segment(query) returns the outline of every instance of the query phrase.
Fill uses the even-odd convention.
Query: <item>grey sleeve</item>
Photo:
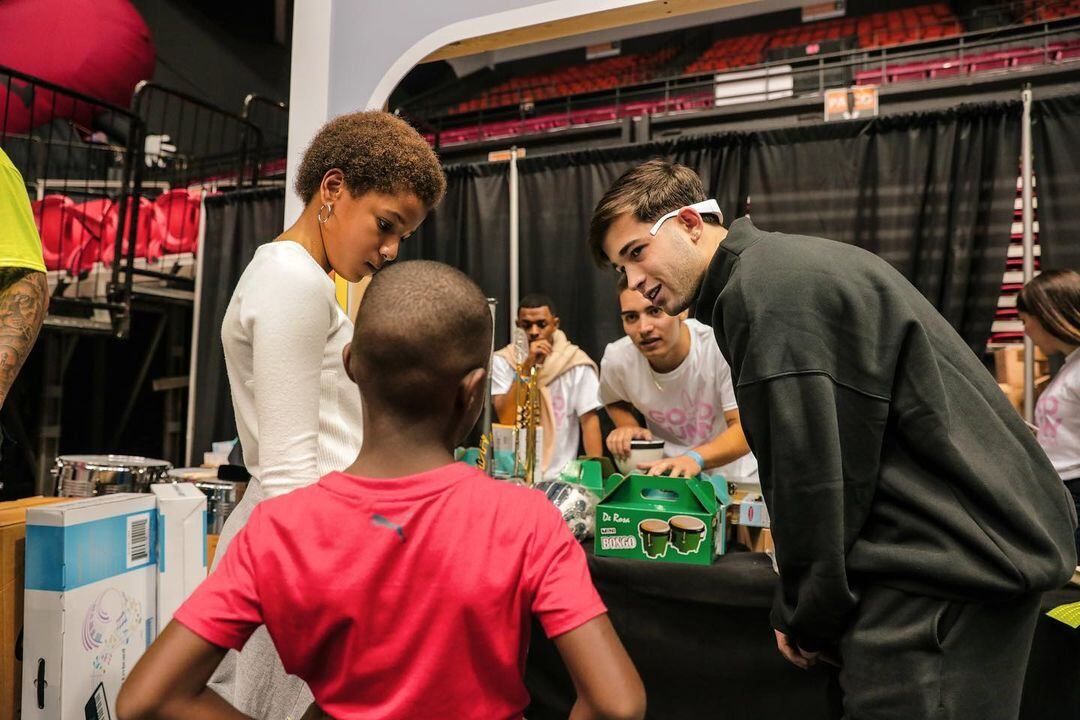
[[[813,651],[838,640],[848,623],[858,599],[846,572],[846,555],[867,518],[877,482],[882,443],[890,402],[835,383],[826,373],[810,372],[785,375],[753,383],[737,389],[743,427],[759,464],[761,480],[771,519],[780,579],[771,617],[774,627],[792,636],[801,648]]]

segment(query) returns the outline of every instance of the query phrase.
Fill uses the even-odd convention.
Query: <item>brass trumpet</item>
[[[515,464],[513,476],[522,478],[526,485],[533,485],[535,481],[537,428],[541,421],[541,401],[538,381],[539,369],[534,365],[525,371],[525,362],[528,357],[529,342],[523,331],[518,330],[514,333],[515,355],[518,362],[515,369],[518,376],[518,382],[515,400],[516,408],[514,434],[514,452]],[[520,447],[522,433],[525,441],[524,464]]]

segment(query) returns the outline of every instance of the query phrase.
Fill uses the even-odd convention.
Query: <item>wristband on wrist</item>
[[[692,449],[685,452],[684,454],[692,459],[697,463],[699,467],[699,471],[703,471],[705,468],[705,463],[703,458],[701,454]]]

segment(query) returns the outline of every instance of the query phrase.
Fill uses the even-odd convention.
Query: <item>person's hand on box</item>
[[[667,458],[657,461],[639,464],[638,469],[647,471],[647,474],[652,476],[663,475],[681,478],[691,478],[696,476],[703,470],[696,460],[688,455],[683,455],[672,458]]]
[[[608,435],[606,442],[608,450],[617,458],[625,458],[629,456],[631,451],[631,440],[652,440],[653,436],[648,429],[640,427],[618,427]]]
[[[800,649],[794,641],[787,635],[778,630],[774,630],[778,649],[783,656],[790,662],[796,666],[804,670],[816,664],[819,656],[819,652],[810,652]]]

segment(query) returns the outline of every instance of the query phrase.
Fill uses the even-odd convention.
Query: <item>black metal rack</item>
[[[246,96],[240,116],[255,125],[260,131],[262,143],[261,148],[253,152],[250,159],[253,174],[252,185],[256,185],[264,179],[283,175],[285,170],[284,160],[287,152],[288,130],[288,107],[287,103],[253,93]]]
[[[8,90],[0,101],[0,143],[23,176],[47,254],[50,306],[41,340],[42,383],[35,439],[22,430],[21,442],[35,471],[39,491],[48,485],[49,472],[59,448],[64,380],[82,338],[96,338],[87,359],[96,368],[104,366],[105,341],[130,338],[133,311],[150,318],[149,332],[131,347],[139,351],[117,422],[105,429],[104,410],[109,402],[103,382],[95,378],[88,410],[103,420],[94,424],[89,443],[117,448],[154,367],[153,390],[164,393],[163,456],[178,461],[183,453],[184,412],[200,230],[197,226],[203,194],[259,185],[261,167],[272,161],[263,144],[263,129],[247,118],[248,105],[272,106],[270,115],[287,128],[285,106],[258,97],[245,105],[245,115],[234,114],[196,97],[148,81],[138,84],[128,110],[15,70],[0,66],[0,88]],[[283,159],[286,130],[274,129],[275,145],[272,151]],[[167,247],[174,231],[184,236],[180,247]],[[153,364],[163,353],[164,363]]]

